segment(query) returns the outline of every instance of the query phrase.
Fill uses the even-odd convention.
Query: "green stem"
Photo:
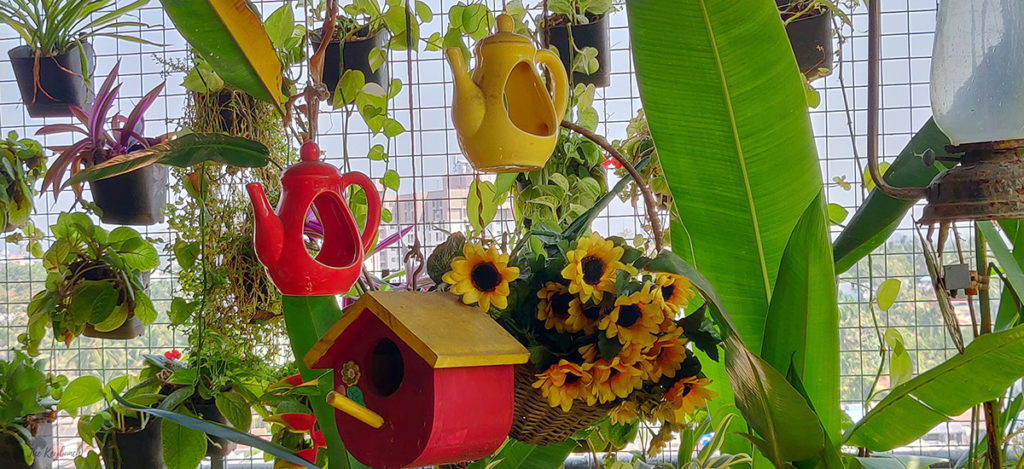
[[[992,333],[992,323],[989,290],[989,274],[985,239],[979,227],[975,224],[975,247],[978,277],[978,289],[980,320],[979,334]],[[1002,468],[1001,457],[1001,452],[997,427],[998,412],[997,403],[995,400],[983,403],[986,430],[987,450],[987,458],[990,468],[997,469]]]

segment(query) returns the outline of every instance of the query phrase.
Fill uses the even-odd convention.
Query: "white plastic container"
[[[931,106],[936,123],[954,144],[1020,139],[1024,139],[1024,0],[942,0],[939,5],[931,70]]]

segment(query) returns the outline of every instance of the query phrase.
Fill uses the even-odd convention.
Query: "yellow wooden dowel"
[[[381,428],[384,422],[383,418],[379,415],[340,393],[332,391],[327,396],[326,400],[329,405],[349,415],[374,428]]]

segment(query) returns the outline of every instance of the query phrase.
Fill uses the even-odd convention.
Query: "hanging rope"
[[[413,243],[404,259],[407,269],[407,283],[412,291],[417,290],[417,282],[424,265],[424,256],[422,252],[422,247],[419,237],[419,200],[417,186],[417,181],[415,134],[414,111],[413,113],[414,100],[412,91],[413,81],[413,71],[412,56],[415,45],[411,30],[412,17],[409,0],[404,0],[405,7],[407,59],[408,101],[410,145],[411,166],[413,189],[412,197],[414,222],[413,234],[414,238]],[[413,266],[409,265],[410,261],[414,262]]]

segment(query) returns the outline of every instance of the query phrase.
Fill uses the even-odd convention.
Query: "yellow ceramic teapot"
[[[561,120],[566,111],[569,95],[566,71],[556,54],[549,50],[537,50],[525,36],[513,33],[513,19],[503,13],[497,17],[498,32],[480,40],[475,48],[476,66],[471,77],[461,51],[456,48],[448,48],[445,52],[453,72],[455,85],[452,117],[462,151],[471,164],[479,171],[496,172],[515,172],[535,170],[543,167],[555,148]],[[536,63],[544,65],[549,71],[553,87],[553,97],[549,95],[537,72]]]

